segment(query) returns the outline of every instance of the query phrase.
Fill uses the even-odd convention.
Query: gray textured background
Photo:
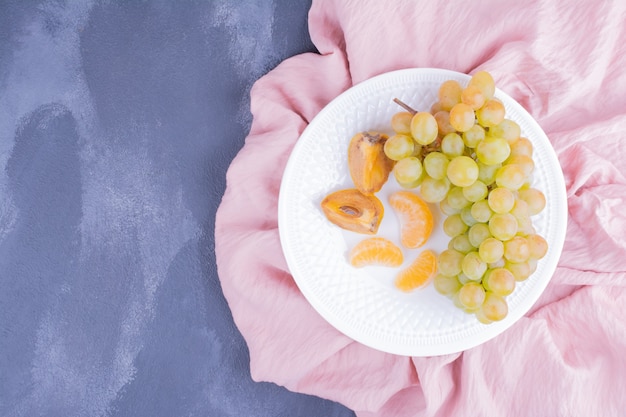
[[[225,171],[242,144],[251,123],[248,94],[252,83],[285,58],[312,48],[305,23],[311,0],[117,1],[0,1],[0,6],[0,416],[353,416],[352,412],[334,403],[290,392],[270,383],[254,383],[249,376],[247,347],[234,325],[217,277],[214,252],[214,215],[225,187]]]

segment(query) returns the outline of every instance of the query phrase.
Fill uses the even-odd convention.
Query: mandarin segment
[[[350,252],[349,257],[349,261],[351,265],[358,268],[373,265],[395,267],[400,266],[404,261],[402,250],[390,240],[380,237],[374,237],[361,240]]]
[[[426,243],[432,233],[434,222],[432,213],[427,203],[414,193],[410,191],[396,191],[389,196],[389,203],[398,215],[401,224],[401,228],[400,232],[402,245],[411,249],[420,247]]]
[[[437,256],[430,250],[423,250],[409,266],[398,273],[395,282],[397,288],[405,292],[409,292],[428,284],[435,275],[437,271]]]

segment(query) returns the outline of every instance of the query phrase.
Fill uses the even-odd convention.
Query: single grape
[[[461,136],[457,133],[449,133],[444,136],[441,143],[441,149],[444,154],[449,157],[454,157],[462,155],[465,149],[465,144]]]
[[[478,252],[482,260],[489,264],[495,263],[499,261],[503,258],[504,252],[504,246],[503,242],[495,238],[491,237],[486,237],[480,244]]]
[[[492,127],[497,125],[504,120],[505,113],[505,109],[503,104],[499,100],[493,99],[488,100],[482,107],[476,111],[476,117],[480,125],[484,127]]]
[[[487,223],[493,214],[493,212],[489,206],[488,201],[483,199],[474,203],[471,207],[471,216],[479,222]]]
[[[491,127],[489,133],[494,136],[499,137],[504,139],[510,144],[516,141],[520,138],[521,131],[520,127],[517,123],[509,119],[505,119],[495,126]]]
[[[533,153],[533,148],[532,144],[528,138],[520,137],[519,139],[510,144],[511,150],[511,156],[515,156],[522,155],[532,157]]]
[[[448,276],[441,274],[437,274],[433,280],[433,284],[436,290],[442,295],[451,296],[457,293],[461,287],[462,284],[459,282],[456,276]]]
[[[505,259],[511,262],[515,263],[519,263],[524,262],[528,260],[530,256],[530,247],[526,238],[519,236],[515,236],[509,240],[504,242],[504,255]]]
[[[451,245],[453,249],[461,253],[466,254],[476,249],[470,242],[467,234],[461,234],[454,237],[450,240]]]
[[[411,131],[410,127],[413,114],[406,111],[401,111],[403,112],[398,112],[393,115],[391,119],[391,126],[394,131],[399,134],[410,135]]]
[[[472,158],[465,156],[459,156],[450,161],[447,168],[447,176],[451,183],[457,186],[463,187],[471,185],[478,177],[478,167],[476,163]]]
[[[527,203],[523,200],[516,198],[513,206],[510,211],[511,214],[519,220],[520,219],[526,218],[530,216],[529,207]]]
[[[495,213],[491,218],[488,223],[489,231],[491,232],[492,236],[502,241],[506,241],[512,238],[516,235],[518,229],[518,225],[517,221],[514,216],[509,213]]]
[[[485,198],[488,194],[488,188],[482,181],[478,180],[472,184],[468,186],[462,188],[463,194],[468,201],[472,202],[476,202]]]
[[[455,276],[462,272],[462,262],[464,258],[464,254],[453,249],[449,249],[442,251],[438,257],[438,271],[442,274],[448,276]]]
[[[423,164],[424,168],[429,176],[434,179],[440,180],[446,177],[447,168],[449,161],[447,157],[443,154],[439,152],[430,152],[424,159]]]
[[[496,268],[488,271],[485,275],[482,282],[485,289],[499,295],[505,296],[510,294],[515,290],[516,282],[514,275],[510,271],[505,268]]]
[[[489,193],[488,198],[488,202],[489,206],[494,213],[506,213],[510,211],[514,206],[515,202],[515,196],[512,191],[503,187],[499,187],[494,189]]]
[[[482,242],[486,239],[492,237],[492,235],[487,224],[483,223],[476,223],[469,228],[468,235],[470,243],[475,247],[479,248]]]
[[[470,280],[475,281],[480,281],[483,275],[487,269],[487,264],[480,257],[478,251],[472,251],[464,255],[462,263],[462,271]]]
[[[479,180],[488,186],[494,183],[496,174],[498,169],[502,166],[501,164],[489,165],[484,164],[478,160],[477,164],[479,168],[479,173],[478,180]]]
[[[469,85],[461,92],[461,102],[476,110],[483,106],[485,102],[485,96],[479,87],[475,85]]]
[[[518,230],[517,235],[522,237],[536,233],[536,231],[531,220],[530,216],[521,216],[516,218],[518,225]]]
[[[528,262],[517,263],[513,263],[506,260],[504,267],[512,273],[516,281],[519,282],[523,281],[528,278],[531,274],[531,268]]]
[[[393,160],[398,161],[404,158],[412,156],[415,147],[415,143],[412,137],[408,135],[404,134],[396,134],[387,139],[384,145],[384,152],[387,157]]]
[[[485,71],[479,71],[472,75],[467,87],[471,86],[475,86],[480,89],[485,99],[488,100],[494,96],[496,87],[495,86],[495,82],[493,78],[489,72]]]
[[[486,165],[493,165],[502,163],[510,156],[510,146],[506,140],[498,137],[487,136],[485,139],[478,143],[476,150],[476,154],[479,161]]]
[[[408,157],[400,160],[394,165],[393,172],[395,177],[398,183],[405,184],[409,184],[413,183],[417,181],[421,178],[423,170],[422,164],[418,158],[414,157]]]
[[[434,114],[435,119],[437,122],[438,128],[438,132],[440,136],[444,136],[450,133],[454,133],[456,131],[450,122],[450,112],[443,110],[441,110]]]
[[[480,141],[484,140],[485,136],[485,131],[483,127],[475,123],[470,129],[462,133],[462,137],[464,142],[466,146],[473,149],[477,146]]]
[[[459,289],[458,296],[459,301],[462,306],[469,310],[476,310],[481,307],[485,299],[485,291],[483,287],[479,283],[475,282],[468,282]]]
[[[449,115],[449,121],[453,128],[460,132],[464,132],[469,130],[474,126],[475,122],[475,115],[474,111],[471,107],[466,104],[462,103],[456,103],[451,109]]]
[[[439,102],[443,110],[449,111],[455,105],[461,101],[461,97],[462,89],[461,85],[455,80],[447,80],[442,83],[439,88],[438,93]]]
[[[418,112],[412,117],[411,126],[411,134],[416,142],[421,145],[428,145],[436,140],[438,132],[438,127],[437,122],[433,115],[427,112]]]
[[[527,236],[527,240],[529,245],[530,251],[530,259],[539,259],[543,258],[546,254],[548,250],[548,244],[546,240],[541,236],[537,234],[532,234]]]
[[[449,191],[450,187],[450,183],[446,177],[440,180],[434,179],[429,176],[425,176],[422,181],[420,188],[420,192],[425,202],[432,203],[438,203],[445,199]]]
[[[495,262],[489,263],[488,264],[488,268],[491,269],[499,268],[504,267],[505,263],[505,262],[504,258],[501,258]]]
[[[463,187],[452,186],[448,194],[446,199],[449,206],[460,211],[462,209],[471,204],[465,197],[463,193]]]
[[[544,194],[540,191],[534,188],[529,188],[527,189],[519,190],[518,197],[523,200],[528,204],[529,212],[531,216],[535,215],[539,213],[544,209],[546,204],[546,200]]]
[[[448,216],[460,213],[460,209],[453,208],[448,202],[447,198],[442,200],[439,204],[440,209],[444,215]],[[450,194],[448,194],[448,198],[449,197]]]
[[[443,223],[443,227],[444,233],[450,237],[454,237],[460,235],[464,233],[468,230],[468,226],[464,223],[459,213],[453,215],[449,216],[445,219]]]
[[[488,291],[485,295],[484,300],[478,313],[476,313],[477,317],[480,315],[490,322],[499,321],[505,318],[508,314],[508,305],[504,297]]]
[[[434,115],[440,111],[444,110],[443,109],[442,103],[438,101],[434,103],[433,103],[430,109],[430,113]]]
[[[534,169],[534,162],[530,156],[524,155],[515,155],[509,157],[505,162],[505,164],[516,164],[522,167],[526,178],[527,179],[531,177]]]
[[[521,188],[524,183],[526,178],[522,167],[516,164],[503,165],[497,172],[496,175],[496,184],[500,187],[505,187],[511,190],[517,190]]]
[[[467,206],[461,210],[460,215],[464,223],[470,227],[479,222],[472,216],[471,211],[471,206]]]
[[[532,258],[527,261],[530,269],[530,272],[531,274],[535,272],[537,268],[538,264],[538,260],[536,259],[532,259]]]

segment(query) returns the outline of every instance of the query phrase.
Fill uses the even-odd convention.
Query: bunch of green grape
[[[457,306],[487,324],[505,318],[508,313],[506,297],[514,291],[517,282],[523,281],[535,271],[538,260],[545,256],[549,247],[546,241],[533,227],[532,218],[544,209],[546,202],[544,194],[531,186],[534,168],[532,143],[521,135],[520,126],[514,121],[506,118],[504,104],[494,96],[496,86],[492,77],[486,70],[474,74],[465,87],[453,79],[442,83],[438,92],[438,100],[428,112],[418,112],[398,101],[407,111],[400,111],[392,117],[391,126],[395,133],[387,141],[384,149],[387,156],[396,161],[393,171],[397,183],[406,188],[418,188],[423,199],[431,203],[438,203],[446,217],[443,223],[443,230],[451,239],[447,248],[438,255],[438,274],[433,281],[437,291],[450,297]]]

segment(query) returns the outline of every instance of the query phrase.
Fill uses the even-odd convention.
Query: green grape
[[[468,233],[468,237],[470,242],[474,247],[478,248],[484,240],[492,236],[490,231],[488,225],[484,223],[476,223],[470,227]]]
[[[511,156],[505,161],[505,164],[516,164],[522,167],[526,179],[531,178],[534,170],[534,162],[531,157],[524,155],[517,155]]]
[[[490,165],[486,165],[479,161],[478,160],[477,164],[479,168],[479,174],[478,179],[482,182],[487,185],[491,185],[495,182],[495,178],[497,171],[502,165],[500,164]]]
[[[471,216],[479,222],[485,223],[488,222],[491,217],[493,212],[489,206],[487,200],[481,200],[474,203],[471,207]]]
[[[455,209],[460,210],[468,206],[470,203],[464,196],[462,187],[452,186],[450,190],[446,199],[449,206]]]
[[[493,165],[502,163],[510,156],[510,147],[508,143],[505,139],[497,137],[487,136],[484,140],[480,141],[476,147],[476,154],[479,161],[487,165]]]
[[[467,234],[461,234],[454,237],[450,240],[450,244],[453,249],[461,253],[466,254],[476,249],[470,242]]]
[[[504,319],[508,313],[508,305],[504,297],[488,291],[485,295],[484,300],[479,311],[476,313],[477,319],[479,315],[490,322],[497,321]]]
[[[458,296],[459,301],[462,306],[470,311],[479,309],[482,305],[485,299],[485,291],[481,284],[474,282],[468,282],[459,289]]]
[[[544,194],[540,191],[534,188],[529,188],[527,189],[519,190],[518,194],[519,198],[526,202],[528,204],[529,212],[531,216],[535,215],[539,213],[544,209],[546,204],[546,200]]]
[[[490,128],[499,124],[504,120],[505,113],[505,109],[503,104],[499,100],[495,99],[487,100],[483,106],[475,112],[478,123],[484,127],[488,127]]]
[[[518,229],[518,225],[517,221],[514,216],[509,213],[495,213],[491,218],[488,223],[489,231],[491,232],[492,236],[502,241],[506,241],[512,238],[516,235]]]
[[[397,181],[400,186],[405,189],[414,189],[420,185],[423,179],[423,176],[420,176],[418,179],[412,182],[405,183],[398,181]]]
[[[488,202],[489,206],[494,213],[506,213],[510,211],[514,206],[515,202],[515,196],[512,191],[508,189],[503,187],[499,187],[492,190],[489,194],[488,198]]]
[[[489,72],[485,71],[479,71],[472,75],[467,87],[472,86],[477,87],[482,93],[482,94],[486,101],[490,99],[494,96],[496,87],[495,86],[495,82],[493,78]]]
[[[536,259],[532,259],[532,258],[527,261],[529,265],[530,271],[531,274],[535,272],[538,265],[538,260]]]
[[[472,226],[479,222],[472,216],[471,211],[471,206],[470,206],[463,208],[460,213],[462,219],[465,224],[471,227]]]
[[[504,251],[504,246],[503,242],[495,238],[491,237],[486,237],[480,244],[478,251],[479,255],[483,261],[489,264],[493,264],[503,259]]]
[[[453,80],[447,80],[442,83],[439,88],[438,93],[439,104],[440,103],[443,110],[450,111],[453,107],[455,105],[461,101],[461,94],[463,89],[457,81]]]
[[[444,154],[449,157],[454,157],[462,155],[465,149],[465,144],[461,136],[457,133],[447,133],[443,138],[441,144],[441,149]]]
[[[478,86],[474,85],[470,85],[464,89],[461,94],[461,102],[476,110],[483,106],[486,100],[484,94]]]
[[[480,281],[483,275],[487,269],[487,264],[480,257],[477,251],[473,251],[466,254],[465,255],[462,262],[462,271],[470,280],[475,281]]]
[[[424,159],[423,164],[424,168],[429,176],[434,179],[440,180],[446,177],[447,168],[449,161],[447,157],[443,154],[439,152],[430,152]]]
[[[520,136],[521,132],[520,126],[512,120],[508,119],[505,119],[497,125],[490,128],[490,135],[500,137],[506,140],[510,144],[518,140]]]
[[[452,184],[461,187],[470,186],[478,177],[478,167],[476,163],[472,158],[465,156],[459,156],[450,161],[447,168],[447,176]]]
[[[518,263],[524,262],[528,260],[530,256],[530,247],[526,238],[519,236],[515,236],[509,240],[504,242],[504,255],[505,259],[511,262]]]
[[[393,160],[398,161],[404,158],[410,157],[413,154],[414,150],[415,143],[411,136],[403,134],[397,134],[392,136],[385,142],[384,147],[384,152],[387,157]]]
[[[525,216],[521,217],[516,217],[516,219],[518,223],[518,230],[517,235],[520,236],[525,236],[533,234],[536,232],[531,219],[529,216]]]
[[[505,268],[496,268],[488,271],[483,279],[482,283],[485,289],[499,295],[505,296],[510,294],[515,290],[516,282],[514,275],[510,271]]]
[[[489,263],[488,264],[488,268],[491,269],[499,268],[504,267],[505,263],[505,262],[504,258],[501,258],[495,262]]]
[[[438,257],[438,271],[442,274],[448,276],[455,276],[462,272],[462,262],[464,258],[464,254],[455,250],[451,249],[443,250]]]
[[[460,273],[457,277],[458,281],[462,284],[465,284],[469,282],[473,282],[472,280],[463,273]]]
[[[411,134],[411,130],[410,126],[413,115],[412,113],[405,111],[401,111],[403,112],[398,112],[393,115],[391,119],[391,126],[394,131],[399,134],[409,135]]]
[[[450,183],[447,178],[439,180],[434,179],[429,176],[425,176],[425,177],[422,181],[420,188],[420,192],[423,200],[429,203],[438,203],[445,199],[449,191],[450,187]]]
[[[533,148],[532,144],[528,138],[520,137],[519,139],[510,144],[511,150],[511,156],[517,156],[522,155],[527,156],[532,158],[533,152]]]
[[[461,287],[462,284],[459,282],[456,276],[448,276],[441,274],[437,274],[433,280],[433,284],[436,290],[442,295],[451,296],[457,293]]]
[[[502,166],[496,173],[496,183],[499,187],[503,187],[507,188],[511,190],[517,190],[521,188],[525,181],[526,177],[524,174],[524,170],[522,166],[515,164],[510,164]]]
[[[546,240],[541,236],[537,234],[532,234],[527,236],[527,240],[529,245],[530,253],[529,257],[532,259],[539,259],[543,258],[546,254],[548,250],[548,244]]]
[[[443,110],[441,110],[433,114],[437,122],[439,135],[444,136],[450,133],[454,133],[456,131],[450,122],[450,112]]]
[[[422,164],[418,158],[414,157],[408,157],[400,160],[394,165],[393,172],[395,177],[398,183],[405,184],[409,184],[413,183],[417,181],[421,178],[423,170]]]
[[[511,214],[518,219],[525,218],[530,216],[529,207],[527,203],[523,200],[522,200],[518,198],[514,200],[514,204],[510,211]]]
[[[470,129],[462,133],[462,138],[466,147],[474,149],[480,141],[484,140],[485,136],[485,131],[483,127],[475,123]]]
[[[464,132],[469,130],[475,123],[475,115],[474,111],[471,107],[466,104],[462,103],[456,103],[451,109],[449,115],[449,121],[453,128],[460,132]]]
[[[485,198],[488,194],[488,189],[486,185],[481,180],[477,180],[472,184],[462,188],[463,194],[466,199],[471,202],[476,202]]]
[[[433,115],[427,112],[418,112],[412,117],[411,126],[411,134],[416,142],[421,145],[427,145],[435,141],[438,133],[438,127],[437,122]]]
[[[448,216],[460,213],[460,209],[453,208],[448,202],[448,198],[442,200],[439,204],[440,209],[444,215]],[[449,198],[450,193],[449,191],[448,196]]]
[[[506,260],[504,267],[512,273],[516,281],[519,282],[523,281],[528,278],[531,274],[531,268],[529,262],[515,263],[510,262]]]
[[[443,229],[445,234],[451,237],[455,237],[464,233],[468,230],[468,226],[464,223],[459,213],[453,215],[449,216],[445,219],[443,223]]]

